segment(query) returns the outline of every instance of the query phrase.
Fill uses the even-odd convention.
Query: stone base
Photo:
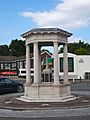
[[[75,100],[77,98],[72,95],[70,95],[68,96],[57,98],[32,98],[24,96],[20,96],[22,97],[16,99],[26,102],[64,102],[72,100]]]
[[[70,99],[71,99],[75,98],[71,95],[70,90],[70,84],[62,84],[56,85],[52,83],[48,83],[46,82],[45,84],[45,82],[41,84],[25,84],[25,92],[24,96],[20,97],[23,99],[30,100],[28,101],[35,102],[51,102],[49,101],[53,102],[58,101],[60,102],[61,101],[66,101]]]

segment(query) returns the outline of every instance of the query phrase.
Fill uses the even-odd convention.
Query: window
[[[4,66],[2,62],[1,65],[1,70],[3,70]]]
[[[26,69],[25,71],[21,71],[21,73],[26,73]]]
[[[74,72],[74,61],[72,57],[68,58],[68,72]]]
[[[16,63],[14,61],[12,64],[12,68],[15,68],[16,67]]]
[[[88,79],[86,80],[90,79],[90,72],[85,72],[85,79]]]
[[[11,70],[16,70],[16,62],[12,62],[11,65]]]
[[[20,61],[20,68],[24,68],[23,65],[23,61]]]
[[[68,72],[74,72],[74,61],[73,57],[68,57]],[[63,58],[61,56],[60,61],[60,72],[63,72]]]
[[[10,63],[5,63],[5,69],[10,69]]]

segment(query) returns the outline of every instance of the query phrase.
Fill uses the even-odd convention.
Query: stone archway
[[[29,99],[29,100],[34,102],[36,101],[41,102],[45,101],[49,102],[54,101],[60,101],[64,98],[72,98],[70,91],[70,84],[68,82],[68,70],[67,55],[67,51],[68,37],[69,37],[73,34],[66,31],[62,30],[58,28],[35,28],[37,29],[32,29],[32,30],[25,33],[21,35],[26,41],[26,80],[25,89],[25,93],[23,97],[23,99]],[[54,48],[54,54],[53,52],[54,60],[54,81],[52,82],[48,82],[42,83],[41,80],[41,65],[40,50],[42,46],[53,46]],[[63,53],[64,65],[63,63],[64,77],[64,83],[62,84],[60,84],[59,79],[59,72],[58,68],[59,64],[58,57],[58,47],[59,45],[63,45],[64,49]],[[31,82],[30,63],[30,62],[30,44],[33,44],[34,63],[34,80],[32,84]]]

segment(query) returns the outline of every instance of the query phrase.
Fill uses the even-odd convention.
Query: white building
[[[90,55],[77,55],[70,53],[68,53],[68,79],[74,79],[72,80],[77,79],[89,79],[90,81]],[[59,73],[60,79],[63,79],[63,63],[62,65],[63,59],[63,53],[59,54],[59,62],[60,60],[59,64],[60,62],[59,69]]]

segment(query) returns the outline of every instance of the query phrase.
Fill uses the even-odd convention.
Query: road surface
[[[53,117],[55,118],[51,117],[47,118],[48,117],[44,118],[0,118],[0,120],[90,120],[90,116],[75,116],[73,117]]]
[[[0,109],[0,120],[90,120],[90,107],[81,107],[79,108],[70,108],[72,109],[68,108],[54,109],[42,110],[44,109],[38,110],[31,110],[17,111],[2,109]],[[86,93],[90,95],[90,82],[88,83],[80,82],[82,83],[73,83],[71,84],[71,88],[72,92],[78,93],[82,92],[83,94],[87,94]],[[8,94],[9,96],[13,96],[13,94]],[[4,96],[2,95],[1,97],[0,95],[0,99]]]

